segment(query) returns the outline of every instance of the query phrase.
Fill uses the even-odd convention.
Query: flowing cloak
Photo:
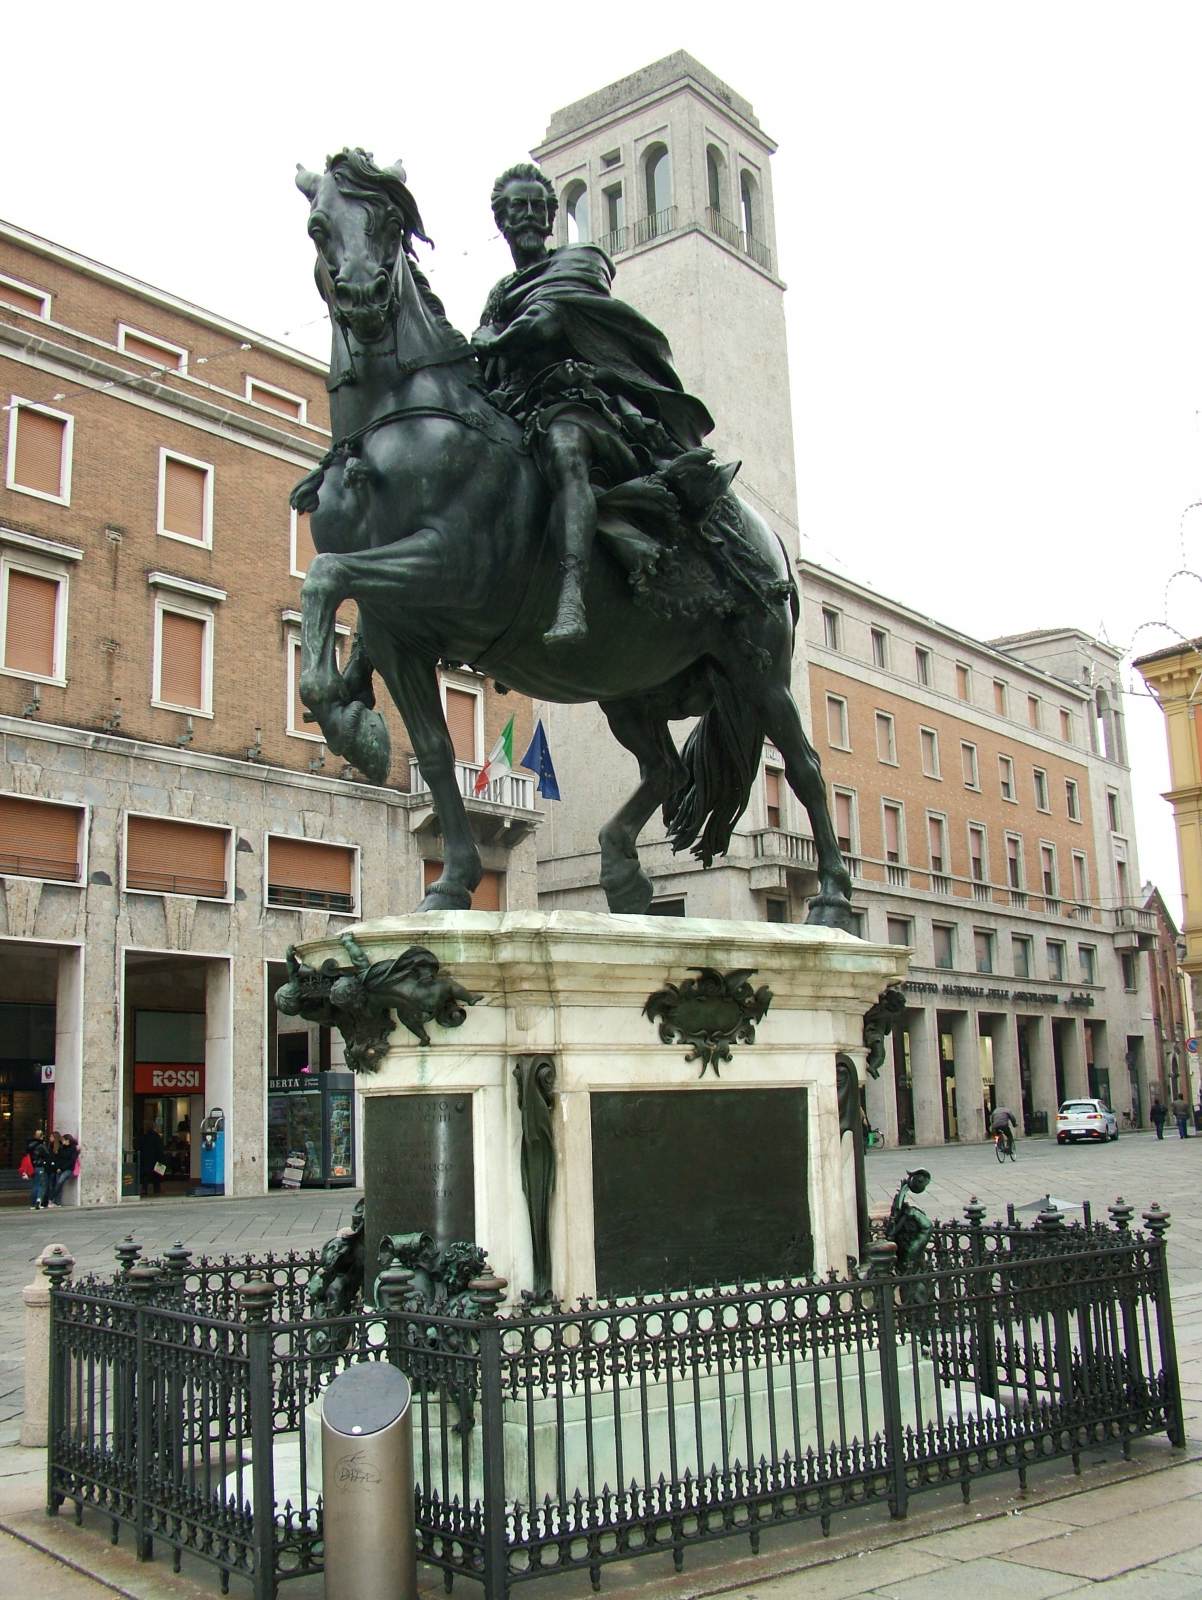
[[[483,321],[506,328],[526,311],[553,304],[559,314],[564,347],[559,360],[575,359],[594,366],[601,387],[622,393],[644,416],[656,418],[682,448],[695,448],[715,426],[703,402],[685,392],[674,370],[669,342],[657,328],[632,307],[610,294],[615,267],[598,246],[585,244],[558,248],[536,263],[500,282],[490,295]],[[485,380],[496,386],[508,374],[505,362],[491,362]]]

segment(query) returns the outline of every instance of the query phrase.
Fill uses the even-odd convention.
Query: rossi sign
[[[134,1066],[134,1092],[138,1094],[198,1094],[204,1092],[205,1065],[159,1064],[140,1063]]]

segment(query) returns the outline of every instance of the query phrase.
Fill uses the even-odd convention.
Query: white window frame
[[[1082,814],[1080,800],[1080,786],[1076,779],[1065,777],[1066,814],[1069,820],[1079,824],[1082,820]]]
[[[942,781],[939,734],[937,729],[926,726],[920,726],[919,730],[920,740],[920,759],[924,776],[935,780]],[[933,769],[928,769],[925,757],[924,735],[931,735],[933,750]]]
[[[1109,831],[1113,834],[1119,833],[1122,826],[1122,814],[1119,791],[1109,786],[1106,790],[1107,820]]]
[[[1047,770],[1037,767],[1032,767],[1033,793],[1036,811],[1046,814],[1051,814],[1050,788]],[[1042,777],[1043,804],[1040,804],[1040,781]]]
[[[880,763],[896,767],[899,766],[897,743],[896,720],[893,714],[874,709],[874,734],[877,758]],[[888,723],[888,744],[891,754],[887,756],[880,755],[880,733],[882,722]]]
[[[1067,945],[1064,939],[1045,938],[1047,960],[1048,980],[1054,982],[1063,983],[1068,981]],[[1058,975],[1053,969],[1052,952],[1054,948],[1061,952],[1060,971]]]
[[[875,668],[886,672],[890,670],[890,638],[888,630],[877,625],[869,625],[871,661]],[[880,643],[881,661],[876,661],[878,639]]]
[[[361,846],[353,841],[336,838],[310,838],[304,835],[290,834],[277,830],[266,830],[262,836],[262,875],[264,908],[277,912],[288,912],[299,914],[308,908],[280,905],[270,900],[269,859],[269,842],[272,837],[299,842],[351,850],[353,856],[352,875],[352,888],[353,908],[348,911],[327,911],[319,914],[346,918],[353,921],[361,918],[361,867],[362,853]]]
[[[928,809],[925,814],[926,818],[926,841],[929,871],[931,875],[943,878],[952,877],[949,821],[946,813]],[[931,846],[931,821],[937,821],[940,825],[943,844],[942,865],[936,868],[933,864]]]
[[[913,949],[915,945],[915,920],[913,916],[890,912],[886,918],[886,942],[894,948],[905,947]],[[890,937],[890,923],[899,923],[905,925],[907,936],[899,947]]]
[[[1013,976],[1022,979],[1032,979],[1035,975],[1035,964],[1034,943],[1031,935],[1011,932],[1011,964],[1014,969]],[[1017,969],[1017,965],[1014,958],[1016,948],[1021,945],[1025,952],[1025,961],[1026,971],[1021,973]]]
[[[827,692],[826,697],[826,728],[828,743],[831,748],[846,751],[851,751],[850,734],[850,723],[848,703],[845,697]],[[840,718],[844,743],[837,743],[830,738],[830,706],[832,702],[839,705],[841,709],[841,714]]]
[[[958,925],[954,922],[932,920],[932,967],[938,971],[956,971],[958,952]],[[950,960],[947,966],[943,966],[939,963],[936,945],[936,934],[941,931],[949,935],[948,939]]]
[[[290,507],[289,554],[289,567],[291,576],[303,581],[308,572],[299,568],[298,553],[299,513],[294,509]]]
[[[1065,707],[1059,707],[1060,736],[1062,741],[1075,746],[1074,732],[1075,722],[1071,708]],[[1065,732],[1064,726],[1066,719],[1068,731]]]
[[[765,760],[763,767],[764,776],[762,784],[764,804],[765,828],[774,828],[779,831],[788,831],[786,819],[786,796],[789,792],[782,758],[775,751],[776,760]],[[779,781],[778,788],[780,803],[777,808],[780,814],[778,822],[774,825],[768,820],[767,777],[769,772],[776,774]]]
[[[821,638],[819,642],[826,648],[841,654],[843,642],[843,614],[839,608],[823,603],[820,607]],[[827,638],[827,616],[833,618],[834,624],[833,628],[834,642],[829,642]]]
[[[88,882],[88,853],[90,841],[90,820],[91,806],[85,802],[55,797],[27,795],[5,790],[2,798],[68,807],[80,812],[78,853],[79,857],[79,877],[75,880],[66,880],[59,878],[43,878],[30,875],[20,875],[20,881],[54,884],[64,888],[74,887],[85,888]]]
[[[848,797],[851,829],[850,838],[850,855],[857,856],[861,855],[858,803],[858,792],[844,785],[832,785],[832,800],[835,793]],[[831,817],[832,829],[836,828],[836,812],[832,803]]]
[[[1096,945],[1085,943],[1078,943],[1079,966],[1081,970],[1080,982],[1095,986],[1099,983],[1098,949]],[[1089,952],[1091,973],[1089,977],[1085,976],[1086,960],[1086,952]]]
[[[10,275],[0,273],[0,302],[10,309],[24,315],[30,315],[25,309],[6,299],[4,293],[5,287],[10,287],[24,293],[38,298],[41,302],[41,309],[36,315],[42,320],[50,320],[52,297],[50,293]]]
[[[12,491],[54,504],[70,506],[73,454],[74,416],[50,406],[15,395],[10,396],[5,485]],[[56,496],[15,482],[17,438],[20,412],[23,408],[63,421],[65,425],[60,463],[60,491]]]
[[[974,682],[972,664],[958,659],[954,665],[954,676],[956,696],[960,703],[969,704],[973,702]],[[965,693],[961,696],[960,689],[960,675],[962,671],[965,675],[964,683]]]
[[[973,930],[974,958],[974,971],[979,975],[998,975],[996,929],[974,925]],[[985,940],[989,961],[988,966],[982,968],[977,952],[977,939]]]
[[[1024,842],[1022,834],[1011,830],[1006,830],[1003,837],[1006,869],[1006,887],[1014,893],[1027,893]],[[1016,855],[1018,884],[1009,883],[1009,866],[1010,860],[1009,843],[1013,840],[1017,845]]]
[[[299,613],[289,611],[284,613],[286,647],[287,651],[286,678],[287,697],[286,706],[285,731],[288,736],[316,743],[324,743],[324,737],[317,724],[306,724],[299,728],[293,726],[292,717],[297,698],[296,686],[300,671],[300,656],[301,640],[299,630],[301,618]],[[335,623],[334,628],[336,640],[341,639],[344,643],[352,640],[353,630],[348,624]]]
[[[999,790],[1000,797],[1004,802],[1018,805],[1015,778],[1015,768],[1013,758],[1005,754],[998,754]]]
[[[928,646],[915,645],[915,681],[919,686],[928,688],[933,686],[933,655]]]
[[[178,891],[130,887],[127,880],[129,859],[128,838],[129,821],[131,817],[141,817],[158,821],[168,821],[184,826],[201,826],[222,831],[226,834],[226,857],[224,874],[226,885],[225,896],[191,895],[184,896],[218,904],[232,904],[235,897],[234,873],[236,860],[237,830],[228,823],[197,818],[182,818],[137,810],[123,812],[121,852],[121,891],[124,895],[175,896]]]
[[[0,677],[19,678],[28,683],[52,683],[60,688],[67,688],[67,608],[70,602],[70,571],[64,563],[83,561],[83,552],[49,539],[39,539],[29,533],[13,533],[0,527]],[[16,667],[3,666],[8,628],[8,576],[11,570],[29,574],[35,578],[49,578],[58,585],[58,596],[54,605],[54,672],[48,678],[37,672],[22,672]]]
[[[475,747],[477,754],[468,765],[481,766],[486,758],[484,724],[484,694],[482,682],[473,681],[461,673],[455,674],[439,672],[439,690],[445,722],[447,709],[446,694],[448,687],[474,695],[476,700],[475,711]]]
[[[908,851],[908,839],[905,804],[902,800],[892,796],[883,796],[881,800],[881,821],[882,859],[887,867],[909,868]],[[898,861],[894,863],[888,861],[887,830],[885,824],[885,816],[887,808],[896,811],[898,815]]]
[[[306,397],[283,389],[247,373],[245,377],[244,398],[248,404],[259,406],[284,420],[303,424],[307,424],[307,401]],[[253,398],[251,389],[257,389],[299,405],[299,415],[294,418],[261,403]]]
[[[1046,898],[1061,902],[1066,898],[1062,891],[1059,857],[1055,841],[1039,839],[1039,894]],[[1044,853],[1045,848],[1051,852],[1052,871],[1054,887],[1049,894],[1044,885]]]
[[[1027,697],[1028,725],[1033,731],[1042,731],[1042,723],[1043,719],[1042,708],[1043,702],[1039,695],[1029,693]]]
[[[211,607],[180,594],[169,592],[154,594],[154,609],[151,706],[191,717],[213,718],[214,613]],[[167,611],[201,621],[204,625],[202,672],[202,697],[205,703],[202,708],[182,706],[164,700],[161,695],[162,635],[162,615]]]
[[[162,368],[180,375],[186,375],[188,371],[188,350],[138,327],[118,322],[117,350],[131,359],[141,362],[149,367]],[[165,354],[180,357],[176,367],[168,367],[165,361],[153,361],[126,348],[127,335],[163,350]]]
[[[1003,680],[993,678],[994,698],[994,714],[1005,717],[1009,717],[1009,685]]]
[[[179,451],[160,445],[159,452],[156,530],[158,535],[183,543],[193,548],[213,549],[213,508],[215,469],[212,463],[187,456]],[[203,515],[204,523],[204,534],[201,540],[168,529],[164,526],[166,466],[169,459],[202,470],[205,474],[204,503]]]
[[[974,792],[980,792],[980,775],[979,754],[977,745],[970,741],[960,740],[962,774],[965,767],[964,753],[967,749],[972,752],[971,766],[972,770],[972,780],[964,778],[964,787]]]
[[[966,835],[968,846],[968,878],[971,883],[992,885],[988,826],[971,818],[966,821]],[[982,849],[981,859],[983,874],[983,878],[977,879],[972,874],[972,838],[974,831],[981,835]]]
[[[1090,881],[1088,856],[1085,851],[1071,850],[1071,863],[1073,890],[1073,896],[1079,905],[1089,903],[1090,893]],[[1077,893],[1077,866],[1079,862],[1081,867],[1081,880],[1083,892],[1079,897]]]

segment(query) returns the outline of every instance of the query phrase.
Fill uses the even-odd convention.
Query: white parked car
[[[1060,1105],[1056,1120],[1056,1138],[1060,1145],[1083,1138],[1100,1141],[1117,1140],[1119,1136],[1117,1115],[1098,1098],[1067,1100]]]

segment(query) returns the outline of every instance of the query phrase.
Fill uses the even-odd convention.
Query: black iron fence
[[[1165,1262],[1168,1215],[1151,1207],[1143,1234],[1130,1231],[1131,1208],[1117,1204],[1108,1223],[1069,1226],[1051,1209],[1031,1227],[985,1223],[979,1207],[935,1230],[929,1271],[895,1277],[890,1244],[874,1241],[866,1274],[499,1313],[497,1280],[475,1284],[477,1319],[389,1308],[321,1320],[306,1316],[306,1286],[316,1256],[193,1262],[182,1246],[145,1265],[127,1240],[114,1278],[53,1286],[48,1510],[93,1508],[133,1536],[139,1556],[185,1552],[251,1582],[256,1600],[274,1596],[280,1580],[321,1570],[320,1405],[323,1388],[351,1361],[389,1359],[409,1376],[415,1393],[416,1519],[420,1557],[445,1573],[482,1581],[488,1600],[539,1576],[585,1568],[597,1584],[605,1564],[660,1550],[681,1566],[689,1545],[741,1533],[757,1548],[763,1528],[812,1518],[825,1532],[835,1511],[875,1503],[902,1517],[912,1496],[952,1482],[968,1497],[974,1480],[1063,1457],[1077,1466],[1083,1448],[1161,1432],[1185,1442]]]

